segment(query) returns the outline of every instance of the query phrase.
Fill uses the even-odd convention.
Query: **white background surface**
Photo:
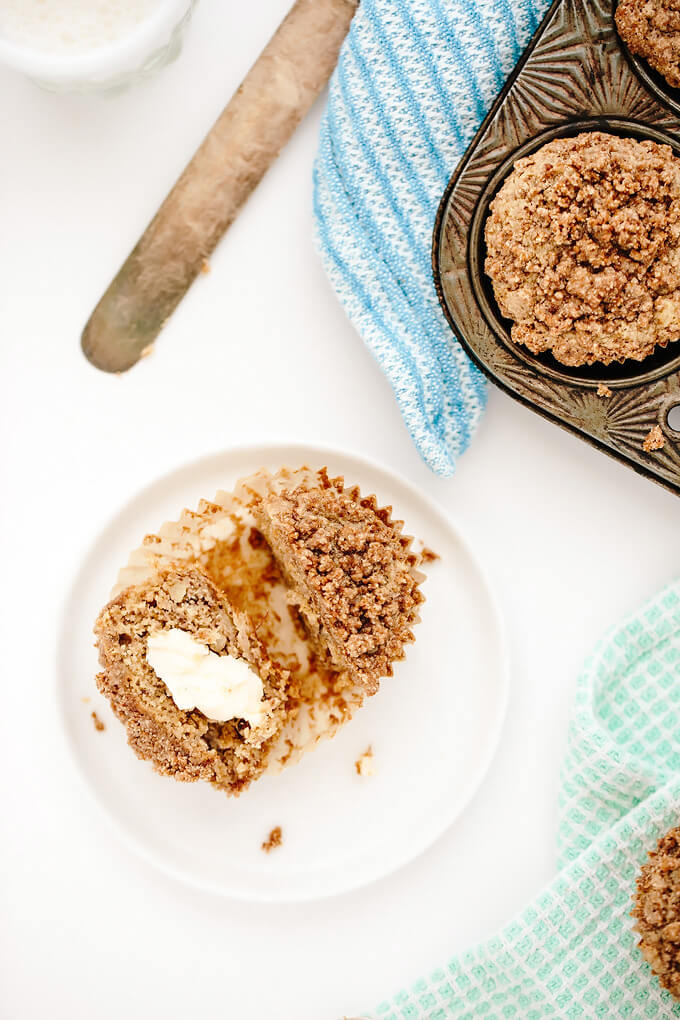
[[[679,500],[493,391],[476,440],[452,480],[437,479],[422,464],[406,433],[388,385],[346,320],[313,250],[310,178],[320,106],[312,114],[248,205],[147,359],[122,378],[100,374],[79,353],[78,335],[94,303],[287,7],[287,0],[262,0],[250,6],[202,0],[180,61],[153,81],[118,99],[54,97],[0,68],[0,339],[2,528],[0,761],[3,781],[0,851],[0,1016],[11,1018],[184,1018],[202,1013],[248,1020],[328,1020],[367,1008],[506,922],[554,874],[557,789],[569,708],[580,663],[604,629],[675,575],[680,558]],[[103,524],[143,483],[191,458],[231,445],[273,439],[312,440],[354,449],[397,469],[448,508],[476,546],[496,588],[510,631],[512,673],[509,715],[497,757],[477,799],[451,831],[417,862],[363,892],[304,906],[249,906],[197,893],[158,874],[125,850],[86,796],[58,725],[55,698],[55,644],[60,611],[75,570]]]

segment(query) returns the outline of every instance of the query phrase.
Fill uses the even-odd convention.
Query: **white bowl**
[[[70,53],[55,53],[14,43],[0,34],[0,62],[27,75],[39,85],[52,91],[100,91],[121,89],[153,73],[177,57],[180,51],[183,34],[197,0],[162,0],[149,16],[130,32],[114,41],[84,52]]]

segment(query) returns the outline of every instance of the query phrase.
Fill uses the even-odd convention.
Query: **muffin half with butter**
[[[235,610],[202,570],[178,565],[139,585],[126,588],[103,609],[95,625],[101,668],[96,683],[127,731],[129,745],[139,757],[150,761],[159,773],[184,781],[204,780],[229,793],[238,794],[263,772],[270,746],[277,737],[286,716],[286,691],[289,674],[270,660],[257,637],[248,616]]]

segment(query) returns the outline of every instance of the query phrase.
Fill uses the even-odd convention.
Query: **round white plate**
[[[78,574],[65,611],[59,657],[59,695],[67,735],[79,767],[96,798],[132,847],[167,873],[209,891],[248,900],[285,901],[311,899],[347,891],[383,876],[419,855],[452,824],[479,787],[497,745],[507,699],[507,667],[503,630],[494,600],[472,551],[447,515],[403,479],[355,455],[315,447],[281,445],[232,450],[191,463],[150,485],[128,503],[99,537]],[[406,520],[406,530],[441,555],[428,569],[421,623],[404,661],[342,731],[279,776],[263,776],[238,799],[228,798],[204,784],[181,784],[158,775],[128,749],[123,729],[93,685],[97,666],[91,626],[130,550],[164,521],[260,467],[304,464],[327,467],[395,509],[395,516]],[[353,764],[369,744],[373,747],[375,775],[359,777]],[[260,849],[271,828],[278,825],[283,829],[283,845],[267,855]],[[106,728],[96,732],[91,715],[95,709]]]

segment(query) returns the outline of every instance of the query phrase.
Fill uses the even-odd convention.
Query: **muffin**
[[[150,582],[127,588],[102,609],[95,626],[101,671],[95,680],[100,691],[109,699],[112,709],[127,730],[128,742],[138,757],[149,760],[159,773],[184,781],[204,780],[229,793],[239,793],[263,771],[268,748],[282,727],[286,710],[287,673],[268,658],[248,617],[234,609],[202,570],[178,567],[156,575]]]
[[[680,999],[680,827],[672,829],[658,841],[656,850],[649,853],[649,860],[642,868],[638,879],[632,915],[636,920],[635,930],[640,934],[639,948],[663,987]]]
[[[501,313],[512,322],[511,339],[536,354],[550,351],[559,362],[571,366],[641,360],[680,337],[680,163],[669,146],[596,132],[551,141],[534,153],[519,160],[493,202],[486,226],[487,269]]]
[[[411,540],[401,535],[402,524],[391,521],[389,510],[379,508],[374,497],[362,498],[358,488],[345,489],[342,479],[330,479],[324,470],[308,477],[292,480],[283,475],[274,476],[254,509],[256,523],[268,544],[289,587],[291,603],[295,604],[317,649],[337,669],[346,672],[370,694],[376,693],[381,678],[392,675],[394,662],[404,658],[406,645],[414,640],[412,629],[418,618],[418,607],[422,601],[416,555],[410,551]]]
[[[619,0],[616,12],[616,23],[619,34],[632,53],[644,58],[657,71],[661,74],[672,87],[680,89],[680,3],[676,0]]]
[[[233,492],[222,492],[147,536],[121,571],[110,602],[97,620],[96,630],[102,673],[96,682],[128,729],[129,741],[138,755],[152,761],[157,770],[181,779],[205,779],[230,793],[238,793],[263,771],[276,773],[344,725],[405,653],[422,599],[417,555],[388,510],[322,470],[302,469],[263,470],[239,482]],[[191,704],[176,701],[176,694],[161,665],[177,654],[186,666],[202,653],[187,641],[193,638],[214,654],[235,656],[234,627],[239,636],[241,655],[261,677],[263,710],[257,717],[215,720],[209,702]],[[158,670],[154,649],[158,630],[165,634]]]

